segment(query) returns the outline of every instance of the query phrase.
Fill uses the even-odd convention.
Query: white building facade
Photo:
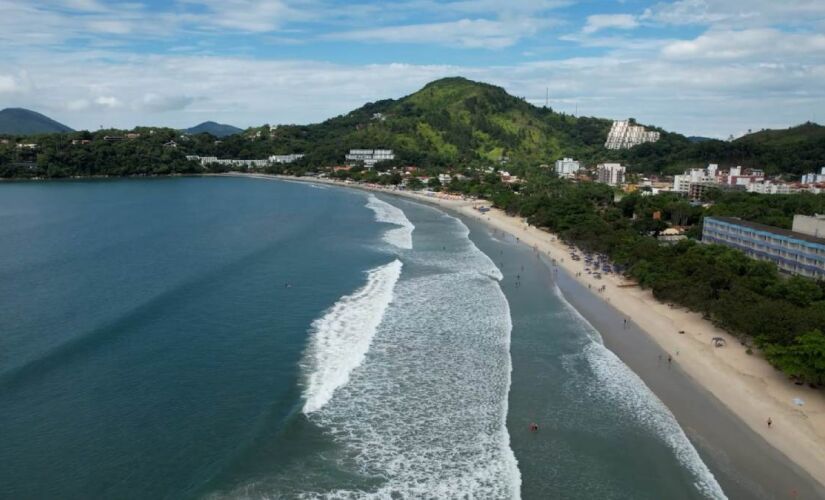
[[[640,144],[659,141],[660,133],[655,131],[648,131],[642,126],[631,124],[629,120],[622,120],[620,121],[614,121],[608,136],[604,147],[608,149],[627,149]]]
[[[580,162],[576,161],[571,158],[564,158],[561,160],[557,160],[555,163],[555,171],[558,177],[572,178],[579,172],[580,168]]]
[[[613,186],[617,186],[623,184],[625,181],[626,168],[618,163],[605,163],[597,165],[597,182],[604,183]]]
[[[395,159],[393,150],[383,149],[352,149],[345,157],[348,162],[363,162],[365,167],[369,168],[373,168],[375,164],[381,161],[391,160]]]

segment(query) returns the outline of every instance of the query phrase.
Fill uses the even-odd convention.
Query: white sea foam
[[[407,218],[402,210],[382,200],[371,194],[368,199],[366,206],[375,212],[376,221],[391,224],[401,227],[387,230],[384,234],[383,239],[388,243],[402,249],[412,249],[413,245],[412,240],[412,233],[415,227]]]
[[[590,396],[609,401],[626,412],[632,414],[635,421],[664,441],[679,461],[693,475],[694,485],[705,498],[722,499],[726,497],[717,481],[681,428],[672,414],[635,373],[628,368],[617,356],[601,344],[591,343],[585,348],[584,357],[600,382],[590,388]]]
[[[510,344],[511,325],[509,306],[496,278],[502,275],[489,258],[467,238],[468,230],[459,220],[435,214],[426,224],[434,226],[421,234],[420,249],[407,256],[411,270],[397,283],[394,296],[363,363],[353,372],[348,384],[341,385],[329,403],[309,417],[345,449],[337,463],[345,469],[373,479],[371,487],[305,492],[303,498],[520,498],[520,475],[506,428],[507,400],[511,377]]]
[[[706,498],[722,499],[726,497],[711,471],[707,467],[671,412],[633,371],[628,368],[615,354],[604,346],[601,336],[588,320],[568,302],[559,288],[555,286],[554,290],[570,314],[586,330],[593,341],[585,345],[582,355],[596,378],[596,383],[589,384],[585,389],[590,396],[614,406],[618,406],[624,412],[631,415],[634,421],[663,441],[674,454],[677,459],[692,475],[696,489]]]
[[[337,302],[320,318],[313,322],[311,340],[304,361],[304,370],[307,375],[303,412],[308,414],[321,409],[332,397],[335,390],[346,384],[352,371],[362,363],[384,314],[393,297],[393,289],[401,274],[402,263],[398,259],[390,263],[370,271],[365,285],[354,293],[343,297]]]

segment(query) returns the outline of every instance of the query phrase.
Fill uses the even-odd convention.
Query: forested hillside
[[[33,142],[19,135],[5,135],[8,144],[0,144],[0,175],[7,177],[157,174],[195,170],[197,165],[182,165],[187,154],[225,158],[262,159],[274,154],[304,153],[305,157],[287,170],[298,173],[341,164],[348,149],[386,148],[395,150],[396,160],[385,166],[414,165],[433,171],[504,165],[519,176],[540,164],[549,164],[563,156],[574,157],[589,166],[605,161],[620,161],[636,172],[671,174],[708,163],[763,168],[769,174],[785,173],[793,177],[821,167],[825,156],[825,127],[809,123],[791,129],[757,132],[734,141],[694,140],[653,127],[661,133],[661,140],[621,151],[611,151],[603,148],[612,120],[566,115],[507,94],[502,88],[457,77],[437,80],[406,97],[375,102],[317,124],[261,126],[219,139],[210,133],[189,134],[162,128],[132,130],[141,136],[118,144],[102,141],[105,135],[125,135],[125,131],[77,132],[37,137],[38,148],[32,152],[14,151],[15,142]],[[177,141],[177,149],[162,146],[171,139]],[[78,146],[70,143],[78,138],[92,142]],[[207,127],[206,132],[219,130]]]

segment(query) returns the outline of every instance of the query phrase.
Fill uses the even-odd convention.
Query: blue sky
[[[635,119],[687,134],[726,137],[752,129],[785,127],[825,116],[825,0],[685,0],[665,1],[485,0],[405,0],[393,2],[318,0],[173,0],[115,1],[93,0],[0,0],[0,107],[19,106],[38,110],[75,128],[147,125],[189,126],[210,119],[243,127],[268,123],[304,123],[320,121],[378,99],[403,96],[440,77],[459,75],[503,86],[508,92],[542,105],[547,91],[553,109],[594,116]]]

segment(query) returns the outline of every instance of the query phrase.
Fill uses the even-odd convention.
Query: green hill
[[[21,108],[7,108],[0,111],[0,134],[11,135],[26,135],[65,132],[71,132],[72,129],[39,113],[29,110]]]
[[[723,168],[738,165],[746,167],[764,169],[768,175],[786,174],[792,177],[819,169],[825,165],[825,127],[812,123],[807,123],[782,130],[766,130],[746,135],[733,141],[707,140],[698,142],[682,141],[676,137],[666,137],[654,144],[645,144],[624,152],[620,155],[621,159],[640,171],[658,171],[672,174],[679,173],[686,168],[705,165],[709,163],[719,163]]]
[[[318,124],[302,126],[280,126],[270,134],[269,129],[261,129],[261,138],[250,145],[250,138],[258,133],[255,129],[224,143],[227,156],[255,156],[255,152],[304,152],[308,163],[322,165],[341,163],[347,150],[355,148],[394,148],[399,162],[432,167],[497,162],[505,156],[515,163],[549,162],[566,154],[585,159],[594,158],[602,147],[611,124],[610,120],[576,117],[554,112],[548,108],[539,108],[506,93],[502,88],[461,78],[446,78],[430,83],[416,93],[396,100],[390,99],[367,104],[353,111]]]
[[[219,138],[223,138],[229,136],[243,132],[242,129],[229,125],[217,123],[213,121],[207,121],[192,127],[184,130],[184,132],[194,135],[194,134],[207,133]]]

